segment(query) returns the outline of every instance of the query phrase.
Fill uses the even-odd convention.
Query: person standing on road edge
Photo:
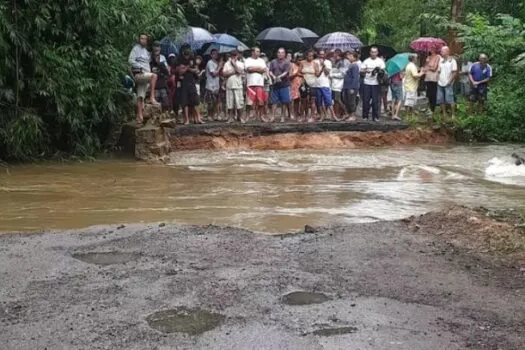
[[[437,104],[437,90],[439,74],[439,66],[441,58],[437,53],[437,49],[434,47],[430,49],[430,54],[426,59],[424,68],[426,73],[425,78],[426,97],[428,98],[429,104],[430,109],[433,113]]]
[[[144,104],[149,83],[151,89],[150,100],[149,102],[154,105],[159,105],[155,98],[155,91],[157,79],[157,75],[155,73],[151,73],[151,69],[150,64],[151,56],[147,49],[148,39],[147,34],[143,33],[139,35],[138,44],[135,44],[129,55],[128,60],[131,67],[131,72],[135,81],[137,92],[137,122],[142,125],[143,119]]]
[[[440,59],[438,85],[437,102],[441,107],[441,109],[444,119],[447,115],[447,111],[446,107],[450,105],[451,117],[455,119],[455,111],[456,107],[455,102],[455,95],[453,85],[458,73],[458,68],[456,60],[450,56],[450,48],[446,46],[441,49],[442,60]]]
[[[266,121],[266,111],[265,106],[268,96],[264,88],[265,86],[265,75],[268,71],[265,60],[260,57],[260,47],[252,47],[252,56],[245,60],[245,67],[247,74],[247,90],[246,88],[247,105],[251,107],[256,119],[262,121]]]
[[[220,86],[220,74],[221,66],[218,60],[219,56],[218,51],[214,48],[211,52],[211,59],[207,62],[205,71],[206,73],[206,84],[204,96],[204,100],[207,106],[208,120],[220,120],[220,116],[218,113],[219,96]]]
[[[405,95],[405,106],[409,115],[413,115],[414,111],[414,107],[416,106],[417,102],[419,82],[421,77],[425,74],[425,71],[418,72],[418,68],[416,64],[418,58],[418,54],[411,54],[409,57],[409,62],[405,69],[404,80],[403,84]]]
[[[274,83],[271,92],[272,114],[271,120],[274,121],[276,114],[277,104],[281,104],[283,108],[286,108],[289,118],[293,120],[295,119],[292,113],[291,108],[290,76],[292,67],[291,62],[286,59],[286,52],[284,48],[279,48],[277,52],[277,58],[270,63],[269,73]],[[285,121],[284,113],[281,111],[281,122]]]
[[[242,77],[245,71],[244,63],[239,60],[239,52],[235,49],[231,54],[230,58],[224,66],[222,74],[226,80],[226,102],[228,113],[228,123],[232,122],[236,119],[244,124],[243,114],[244,104],[245,104]]]
[[[358,59],[358,54],[354,52],[347,52],[346,57],[350,63],[349,67],[345,73],[344,79],[343,90],[342,92],[346,106],[346,110],[349,116],[349,121],[353,122],[356,121],[355,113],[357,106],[357,96],[359,92],[360,88],[360,84],[361,78],[359,65],[356,63]]]
[[[317,78],[316,99],[316,105],[320,115],[319,121],[322,122],[329,111],[331,119],[335,119],[330,78],[332,68],[332,64],[330,60],[325,58],[325,50],[319,50],[318,57],[314,64],[315,72]]]
[[[378,79],[380,74],[385,74],[385,62],[377,56],[379,52],[377,47],[372,47],[370,50],[370,57],[363,62],[361,68],[361,74],[364,74],[364,79],[362,111],[363,117],[365,120],[369,119],[370,107],[370,102],[372,102],[372,117],[374,121],[379,121],[380,88],[380,84]]]
[[[479,61],[472,65],[469,74],[469,80],[472,86],[469,97],[470,103],[469,110],[470,108],[471,113],[481,113],[483,109],[487,96],[488,88],[488,83],[492,77],[492,69],[488,62],[488,56],[482,53],[479,57]],[[477,106],[479,108],[474,108]]]

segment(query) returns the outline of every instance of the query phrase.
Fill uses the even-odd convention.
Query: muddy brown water
[[[95,162],[59,164],[51,163],[0,168],[0,232],[30,231],[77,228],[94,225],[151,222],[171,222],[185,224],[210,224],[238,226],[257,231],[276,233],[301,229],[306,225],[325,225],[337,222],[361,222],[398,219],[455,204],[501,208],[525,208],[525,165],[520,168],[513,165],[509,155],[519,146],[490,146],[415,147],[350,150],[236,151],[198,151],[174,153],[170,165],[153,165],[127,160],[100,160]]]

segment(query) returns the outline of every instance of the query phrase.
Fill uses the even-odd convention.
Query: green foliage
[[[361,32],[361,36],[366,36],[366,33],[373,32],[378,33],[374,41],[369,36],[367,42],[371,44],[375,42],[391,46],[400,51],[407,51],[412,40],[422,36],[435,36],[440,37],[446,34],[446,31],[441,24],[440,20],[435,18],[432,19],[424,18],[420,14],[430,13],[434,16],[441,17],[448,16],[450,9],[450,0],[406,0],[400,1],[378,0],[368,0],[363,11],[363,22]]]
[[[140,31],[159,33],[182,21],[177,19],[178,9],[173,7],[169,0],[126,0],[56,1],[44,0],[4,1],[0,2],[0,56],[4,58],[0,63],[0,158],[26,160],[53,152],[62,151],[83,156],[91,155],[100,150],[110,125],[123,117],[125,108],[129,105],[120,83],[122,76],[128,71],[127,58],[132,44]]]
[[[290,28],[299,27],[309,28],[320,35],[335,31],[348,31],[355,32],[361,23],[361,10],[366,0],[247,0],[243,1],[229,0],[181,0],[179,2],[185,14],[187,20],[189,24],[220,32],[225,32],[234,35],[248,44],[253,44],[255,36],[265,28],[275,26],[282,26]]]
[[[495,74],[490,86],[486,115],[480,116],[464,116],[458,120],[457,124],[460,129],[468,130],[475,139],[493,141],[521,142],[525,141],[525,69],[521,66],[520,53],[525,52],[525,25],[521,20],[507,15],[498,15],[495,23],[491,23],[488,18],[478,15],[469,15],[465,24],[458,25],[457,29],[460,34],[460,39],[464,43],[465,57],[474,60],[482,52],[489,55]]]

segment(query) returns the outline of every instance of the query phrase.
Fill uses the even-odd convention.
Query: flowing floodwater
[[[501,208],[525,208],[525,166],[516,167],[509,158],[515,146],[455,146],[451,147],[421,147],[350,150],[238,151],[202,151],[175,153],[170,165],[154,165],[122,160],[103,160],[92,163],[26,165],[0,169],[0,232],[29,231],[48,229],[78,228],[92,225],[149,222],[171,222],[185,224],[209,224],[238,226],[265,232],[286,232],[312,225],[398,219],[455,204]]]

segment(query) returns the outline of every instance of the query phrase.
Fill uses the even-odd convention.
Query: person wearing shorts
[[[330,60],[325,58],[325,54],[324,50],[320,50],[318,56],[318,58],[315,62],[314,66],[317,79],[316,98],[316,105],[320,112],[320,121],[323,120],[325,115],[329,112],[332,119],[335,119],[335,114],[333,106],[333,102],[330,78],[332,68],[332,64]]]
[[[405,70],[404,86],[405,95],[405,99],[404,104],[406,109],[409,114],[413,114],[415,105],[417,104],[417,92],[420,78],[424,75],[424,71],[419,72],[416,63],[418,59],[418,54],[411,54],[409,57],[409,62]]]
[[[390,86],[392,98],[392,120],[400,120],[399,114],[403,100],[403,84],[402,73],[400,72],[390,77]]]
[[[277,52],[277,58],[270,63],[269,74],[274,83],[271,93],[272,113],[271,121],[275,119],[277,104],[281,104],[287,111],[289,118],[293,119],[291,111],[291,95],[290,84],[291,62],[286,59],[286,52],[284,48],[279,48]],[[281,113],[281,122],[285,121],[284,113]]]
[[[444,117],[447,115],[447,106],[450,106],[452,119],[455,117],[455,98],[453,85],[458,73],[458,68],[456,60],[450,56],[450,49],[446,46],[441,49],[441,54],[442,58],[440,62],[439,69],[437,100],[437,104],[439,104]]]
[[[135,82],[137,93],[137,122],[141,124],[143,121],[143,117],[144,103],[149,86],[151,87],[151,91],[155,91],[157,79],[157,75],[151,72],[151,68],[150,64],[151,56],[147,50],[148,38],[147,34],[142,33],[139,37],[138,42],[131,51],[128,59]],[[150,104],[159,105],[155,98],[155,94],[153,92],[150,96]]]
[[[244,99],[243,84],[242,77],[245,71],[244,63],[239,60],[239,51],[233,51],[230,58],[224,66],[222,74],[226,80],[225,84],[226,86],[226,104],[229,116],[228,123],[232,122],[236,119],[244,123],[243,112],[245,102]]]
[[[247,74],[247,86],[246,91],[247,101],[247,105],[251,106],[257,120],[266,121],[265,114],[266,114],[265,105],[268,98],[268,95],[265,90],[265,75],[267,72],[266,62],[260,56],[260,48],[256,47],[252,47],[252,57],[245,59],[245,67]]]
[[[469,100],[470,98],[470,104],[469,108],[471,113],[481,113],[483,109],[487,96],[488,88],[488,84],[492,76],[492,69],[488,62],[488,56],[482,53],[479,57],[479,61],[472,65],[469,72],[469,81],[471,85]]]

